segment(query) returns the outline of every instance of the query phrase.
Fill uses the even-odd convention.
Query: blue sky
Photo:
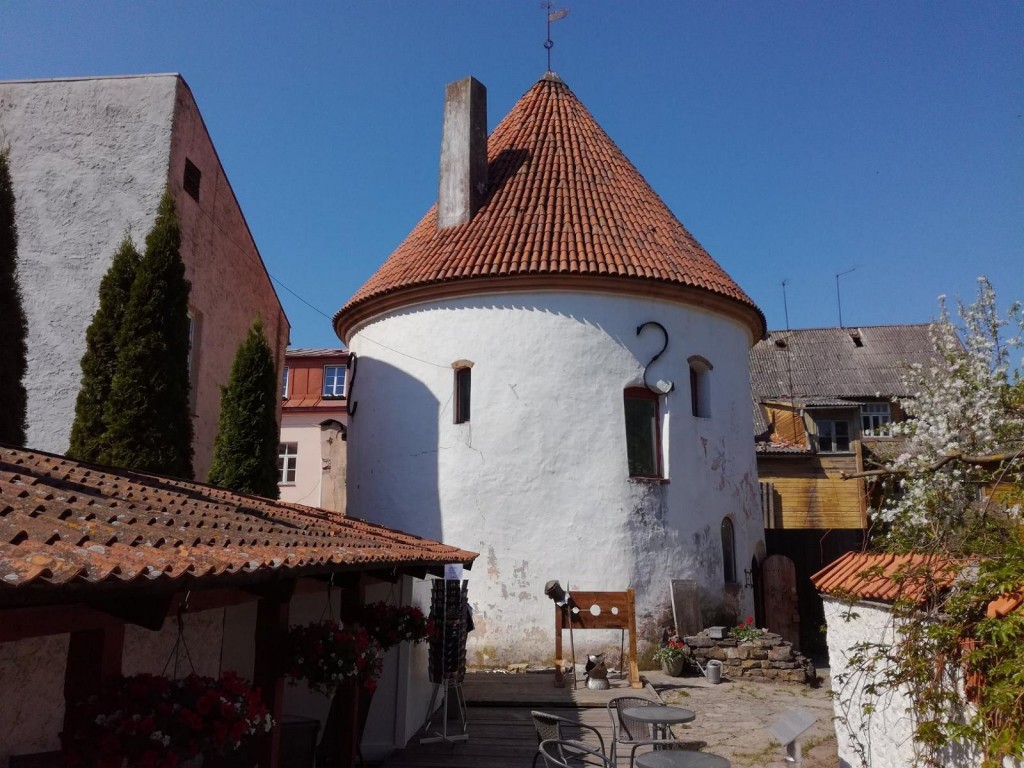
[[[570,16],[553,25],[553,66],[691,232],[765,311],[770,328],[785,327],[781,281],[788,280],[789,323],[795,328],[837,325],[836,273],[855,270],[841,277],[843,321],[847,326],[927,321],[935,315],[937,295],[973,297],[977,275],[989,275],[1003,304],[1024,297],[1024,9],[1020,2],[646,2],[567,0]],[[537,0],[361,2],[52,2],[0,1],[0,80],[179,71],[190,84],[271,275],[292,321],[292,346],[338,346],[328,319],[389,255],[435,199],[444,83],[472,73],[487,86],[491,128],[545,71],[544,12]]]

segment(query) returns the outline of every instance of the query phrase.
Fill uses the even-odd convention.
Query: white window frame
[[[887,403],[862,403],[861,408],[861,417],[862,433],[867,436],[878,437],[892,437],[891,426],[892,422],[891,405]]]
[[[347,379],[347,366],[343,365],[329,365],[324,366],[322,394],[323,398],[344,398],[346,395]],[[328,371],[332,370],[340,372],[341,385],[339,392],[338,381],[339,373],[334,374],[334,382],[329,385],[328,380]]]
[[[282,376],[282,380],[281,399],[288,399],[290,387],[290,366],[284,366]]]
[[[297,443],[293,442],[279,443],[278,456],[278,472],[279,474],[278,485],[294,485],[296,481],[297,471]]]

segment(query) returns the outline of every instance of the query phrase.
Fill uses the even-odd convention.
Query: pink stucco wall
[[[176,200],[182,229],[182,256],[192,288],[190,306],[199,318],[194,357],[193,385],[195,478],[204,480],[210,467],[219,418],[220,386],[227,384],[234,355],[257,314],[262,316],[265,332],[281,371],[290,327],[187,83],[179,79],[176,94],[169,162],[169,183]],[[198,202],[184,190],[183,181],[186,157],[202,172]]]

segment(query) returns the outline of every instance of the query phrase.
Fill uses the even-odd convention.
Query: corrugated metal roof
[[[290,349],[286,350],[286,360],[289,358],[314,357],[330,357],[334,356],[343,357],[347,357],[349,353],[347,349],[337,348],[301,348],[299,349]]]
[[[882,397],[887,399],[914,394],[905,390],[902,379],[912,363],[929,364],[937,357],[927,324],[832,328],[772,331],[751,349],[749,356],[751,385],[756,401],[794,397],[824,403],[832,400]]]
[[[25,590],[53,589],[78,583],[105,584],[137,589],[156,588],[166,582],[182,582],[184,586],[220,580],[242,583],[275,575],[286,578],[337,571],[439,566],[448,563],[471,564],[477,554],[325,510],[234,493],[204,484],[86,464],[51,454],[0,446],[0,603]]]

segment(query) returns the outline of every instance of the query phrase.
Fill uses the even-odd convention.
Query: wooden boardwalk
[[[530,768],[537,749],[537,740],[530,710],[541,709],[600,728],[607,747],[611,739],[611,725],[606,708],[607,700],[620,695],[643,695],[658,701],[654,688],[632,689],[625,680],[611,679],[612,689],[605,691],[588,690],[582,682],[576,687],[554,688],[553,673],[498,674],[494,673],[468,673],[463,688],[467,704],[469,740],[464,742],[421,744],[418,736],[410,741],[406,748],[396,751],[383,763],[382,768]],[[457,733],[460,726],[456,720],[449,720],[449,734]],[[432,723],[436,729],[440,724],[439,713]],[[590,741],[592,734],[588,734],[585,740]]]

